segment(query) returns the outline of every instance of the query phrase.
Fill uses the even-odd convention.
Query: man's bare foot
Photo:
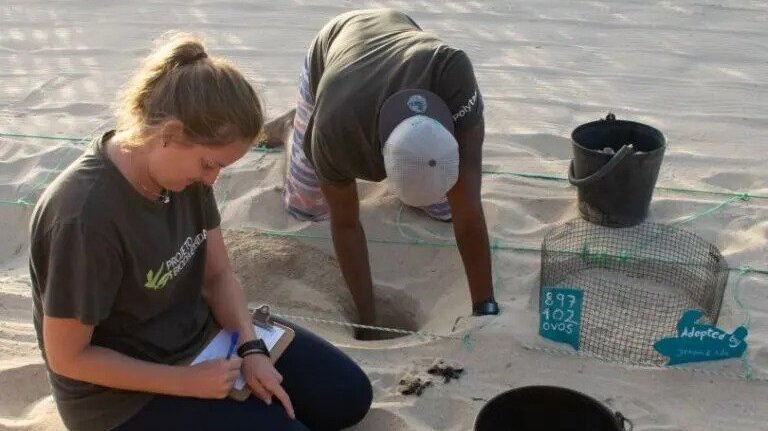
[[[293,109],[267,122],[264,126],[261,133],[257,139],[257,147],[275,148],[285,145],[289,130],[292,126],[296,110]]]

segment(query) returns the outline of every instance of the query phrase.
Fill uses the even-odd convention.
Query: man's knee
[[[291,184],[290,179],[287,179],[283,193],[283,206],[287,212],[300,221],[310,221],[314,222],[321,221],[328,219],[330,215],[329,209],[322,196],[313,196],[315,197],[302,196],[301,190],[298,190]]]
[[[308,209],[295,207],[285,202],[284,207],[287,212],[295,218],[300,221],[307,221],[316,222],[323,221],[328,219],[330,215],[328,211],[324,211],[314,212]]]

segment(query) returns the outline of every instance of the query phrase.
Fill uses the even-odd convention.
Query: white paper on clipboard
[[[195,365],[206,361],[225,358],[230,347],[231,337],[231,332],[222,329],[195,358],[190,365]],[[271,329],[267,329],[254,325],[254,329],[257,337],[263,340],[270,352],[285,333],[284,329],[275,325]],[[241,373],[234,385],[234,389],[239,390],[243,389],[245,385],[245,381]]]

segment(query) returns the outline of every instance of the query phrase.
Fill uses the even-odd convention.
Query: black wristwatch
[[[498,304],[493,297],[492,297],[482,302],[473,305],[473,316],[497,315],[501,312]]]
[[[245,342],[237,349],[237,354],[242,358],[252,354],[262,354],[270,358],[269,350],[263,340],[259,339],[249,341]]]

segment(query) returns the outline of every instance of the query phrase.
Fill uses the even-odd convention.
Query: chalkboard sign
[[[740,358],[748,348],[746,339],[748,332],[746,328],[741,326],[729,333],[714,326],[702,323],[697,323],[704,314],[698,310],[688,310],[683,315],[677,325],[677,336],[662,339],[655,343],[654,347],[656,351],[669,358],[667,365],[675,365],[684,363],[722,360],[732,358]]]
[[[540,303],[540,321],[539,334],[543,337],[558,342],[569,344],[575,349],[579,350],[583,294],[582,290],[565,287],[544,287],[541,292]]]

